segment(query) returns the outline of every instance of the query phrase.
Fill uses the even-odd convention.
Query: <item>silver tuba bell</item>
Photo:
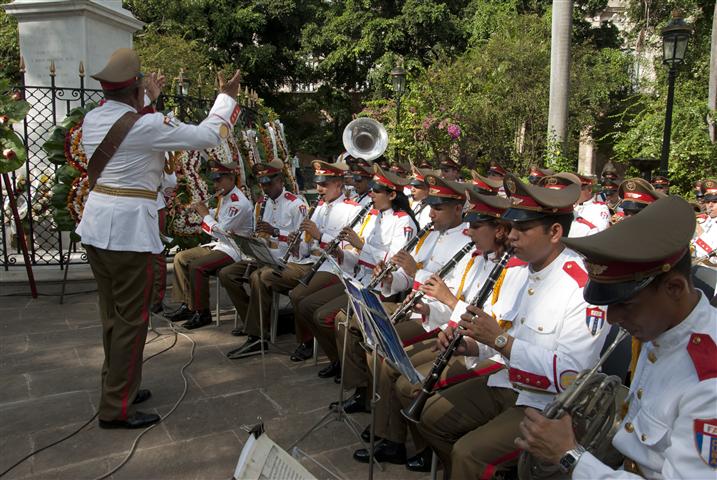
[[[379,122],[371,118],[363,117],[351,121],[345,128],[342,136],[343,144],[347,152],[353,157],[371,161],[381,156],[387,148],[388,144],[388,135],[384,126]]]

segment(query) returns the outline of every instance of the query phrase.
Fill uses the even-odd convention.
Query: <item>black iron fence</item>
[[[66,113],[77,107],[83,107],[93,102],[98,104],[103,98],[101,90],[86,88],[84,70],[81,64],[76,87],[57,86],[54,63],[49,72],[49,86],[25,85],[23,69],[21,84],[15,87],[31,106],[31,110],[18,129],[27,151],[27,161],[23,169],[12,174],[12,182],[15,189],[31,259],[32,265],[56,265],[62,268],[67,263],[83,263],[87,260],[83,251],[69,252],[69,232],[59,232],[53,219],[52,208],[48,200],[49,192],[54,182],[57,166],[48,161],[43,145],[58,124],[63,121]],[[178,88],[176,94],[168,95],[163,93],[156,104],[160,111],[172,110],[181,121],[198,122],[205,117],[212,105],[214,96],[208,97],[183,95],[183,89]],[[2,207],[2,222],[0,228],[0,255],[5,271],[10,267],[24,264],[4,189],[0,194],[0,203]],[[242,107],[242,124],[253,123],[257,112],[251,107]]]

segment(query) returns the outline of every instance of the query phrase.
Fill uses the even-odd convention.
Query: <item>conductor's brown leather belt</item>
[[[142,189],[128,188],[121,188],[109,187],[101,185],[95,185],[93,191],[95,192],[113,196],[124,197],[145,198],[143,199],[156,200],[157,198],[157,192],[155,191]]]

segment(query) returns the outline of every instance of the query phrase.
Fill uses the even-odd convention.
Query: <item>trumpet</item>
[[[453,338],[444,352],[440,353],[435,360],[429,376],[426,378],[418,395],[409,406],[401,411],[402,415],[408,420],[414,423],[419,423],[422,411],[429,397],[432,396],[434,387],[448,363],[462,341],[463,335],[456,331]],[[506,265],[513,254],[513,249],[511,247],[503,253],[498,262],[493,268],[484,284],[472,300],[470,305],[479,307],[483,306],[491,294]]]
[[[418,302],[422,300],[425,295],[425,292],[419,290],[411,297],[402,303],[399,308],[395,311],[391,317],[391,322],[396,323],[413,309]],[[436,274],[442,279],[447,275],[474,246],[474,242],[468,242],[465,246],[454,255]]]
[[[300,228],[293,234],[295,235],[288,247],[286,252],[282,258],[282,263],[286,264],[291,256],[291,251],[300,243],[302,230]],[[305,218],[311,219],[315,210],[316,210],[321,199],[317,199],[314,203],[310,208]]]
[[[367,288],[370,289],[374,289],[379,286],[386,276],[390,273],[394,272],[397,268],[395,264],[389,260],[384,266],[382,270],[372,279]],[[401,250],[405,252],[409,252],[413,250],[422,237],[432,228],[433,224],[434,223],[430,222],[422,228],[418,233],[407,242]]]

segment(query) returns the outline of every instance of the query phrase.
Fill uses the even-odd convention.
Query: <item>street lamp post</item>
[[[397,132],[400,124],[401,102],[401,97],[405,91],[406,71],[398,64],[390,73],[393,88],[396,98],[396,130]],[[398,162],[398,149],[396,148],[394,152],[394,161]]]
[[[660,174],[664,176],[668,176],[669,157],[670,150],[672,115],[674,99],[674,94],[675,82],[677,74],[677,67],[684,62],[685,55],[689,38],[691,34],[691,27],[687,25],[683,18],[675,11],[671,20],[661,33],[663,40],[663,63],[669,67],[668,76],[668,88],[663,136],[660,163]]]

